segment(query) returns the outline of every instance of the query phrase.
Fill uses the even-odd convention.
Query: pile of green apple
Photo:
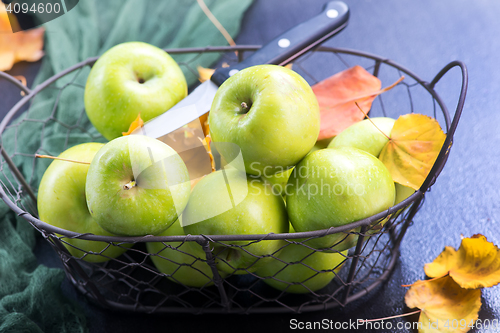
[[[320,126],[319,106],[310,85],[297,73],[281,66],[266,65],[255,66],[239,71],[219,87],[209,114],[210,136],[221,158],[221,168],[200,180],[192,189],[186,165],[175,150],[159,140],[139,135],[120,136],[139,113],[145,121],[167,110],[186,95],[186,82],[176,62],[163,51],[145,43],[125,43],[110,49],[92,67],[85,90],[85,107],[90,120],[109,142],[105,144],[87,143],[75,146],[62,153],[60,157],[90,163],[90,165],[55,160],[46,171],[40,184],[38,206],[41,220],[71,231],[101,235],[144,236],[202,235],[261,235],[320,230],[344,225],[383,212],[412,193],[397,189],[387,169],[377,157],[388,139],[380,130],[389,135],[394,119],[376,118],[359,122],[335,137],[325,149],[315,149]],[[347,250],[356,244],[356,236],[343,233],[300,241],[271,240],[210,242],[220,277],[252,273],[274,288],[293,293],[313,292],[327,285],[346,261]],[[171,243],[150,243],[146,246],[155,267],[173,281],[196,288],[213,284],[213,272],[207,264],[204,250],[195,242]],[[120,256],[128,247],[71,238],[64,242],[71,254],[96,263]],[[231,163],[241,157],[244,163]]]

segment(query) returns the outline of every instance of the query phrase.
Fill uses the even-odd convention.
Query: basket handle
[[[3,148],[3,145],[0,140],[0,151],[2,156],[9,166],[17,179],[21,184],[30,197],[36,205],[37,201],[36,197],[34,193],[28,183],[25,179],[20,171],[7,153]],[[27,87],[23,85],[20,81],[13,76],[5,72],[0,71],[0,78],[3,78],[9,82],[14,85],[27,95],[30,95],[32,91]]]
[[[458,102],[454,116],[447,133],[446,138],[435,162],[423,184],[420,188],[420,192],[425,193],[435,181],[437,177],[443,168],[448,156],[450,148],[453,142],[453,137],[461,115],[465,101],[468,84],[468,73],[466,65],[460,61],[452,61],[441,70],[427,86],[429,89],[433,90],[435,86],[448,71],[455,67],[459,67],[461,70],[462,78],[462,82],[460,94]]]
[[[23,92],[28,95],[29,94],[31,93],[31,90],[27,87],[22,84],[19,80],[7,73],[2,71],[0,71],[0,77],[5,79],[17,87]]]

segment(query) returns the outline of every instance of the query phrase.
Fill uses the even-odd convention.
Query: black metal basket
[[[10,111],[0,124],[0,133],[2,145],[0,196],[14,212],[25,219],[46,238],[61,258],[68,278],[76,288],[103,307],[122,310],[152,313],[255,313],[316,311],[345,305],[369,293],[389,277],[397,261],[401,241],[422,203],[425,195],[445,165],[464,103],[467,86],[467,70],[463,63],[456,61],[447,65],[428,83],[410,71],[388,59],[357,51],[325,47],[320,47],[294,63],[293,68],[312,84],[351,66],[360,65],[381,79],[384,85],[391,83],[404,74],[405,79],[389,92],[377,97],[370,112],[371,116],[393,116],[414,112],[430,115],[437,119],[447,134],[445,142],[431,171],[420,189],[399,204],[374,216],[339,227],[316,231],[288,234],[248,235],[199,235],[177,236],[111,237],[77,233],[52,226],[37,218],[36,195],[39,180],[33,176],[35,168],[47,166],[34,156],[43,153],[57,155],[72,145],[72,133],[88,136],[88,141],[103,140],[95,130],[84,126],[85,112],[82,108],[74,110],[81,114],[77,123],[67,124],[57,113],[59,98],[67,89],[79,90],[83,101],[84,86],[77,80],[98,58],[88,59],[52,77],[31,90],[23,86],[14,78],[0,71],[0,76],[18,87],[25,95]],[[295,294],[269,287],[264,280],[280,280],[277,276],[261,277],[250,271],[245,274],[229,274],[223,278],[216,269],[214,262],[221,259],[212,250],[215,243],[244,249],[245,245],[230,245],[231,241],[261,242],[267,240],[282,240],[284,247],[296,244],[310,248],[311,253],[318,251],[308,247],[307,240],[335,233],[341,235],[339,243],[355,240],[348,252],[342,252],[343,263],[328,270],[317,271],[300,261],[284,263],[289,266],[302,265],[318,275],[335,273],[335,277],[326,287],[303,294]],[[180,267],[199,262],[209,266],[214,278],[206,275],[210,282],[201,287],[190,287],[176,281],[176,272],[165,274],[158,271],[150,258],[154,256],[170,260],[161,253],[147,253],[146,242],[162,242],[165,249],[182,252],[181,245],[187,242],[198,242],[205,252],[204,258],[192,256],[192,263],[176,263]],[[61,151],[45,151],[42,144],[45,133],[42,128],[37,149],[27,152],[16,145],[15,151],[5,151],[4,146],[5,131],[15,131],[14,140],[19,136],[17,130],[22,122],[35,122],[43,126],[55,123],[67,129],[66,137],[61,139]],[[198,74],[194,66],[201,55],[214,54],[222,56],[220,61],[229,63],[242,60],[245,53],[255,51],[260,46],[236,46],[165,50],[176,57],[180,65],[194,75]],[[455,113],[452,119],[446,106],[434,89],[443,76],[454,67],[460,68],[462,77],[461,89]],[[68,242],[73,238],[105,243],[109,247],[122,247],[127,249],[124,254],[100,264],[86,261],[88,256],[105,256],[105,252],[91,253],[82,249],[81,256],[70,255],[67,247],[75,247]],[[55,105],[47,105],[53,112],[45,119],[30,118],[30,110],[37,95],[49,90],[57,95]],[[19,161],[33,165],[32,169],[18,168]],[[267,256],[274,260],[281,260],[274,254]],[[263,260],[263,256],[254,256],[256,261]],[[301,285],[304,280],[289,285]]]

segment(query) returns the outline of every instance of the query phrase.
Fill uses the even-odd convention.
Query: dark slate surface
[[[89,304],[65,281],[62,286],[65,294],[81,303],[87,314],[91,332],[137,332],[141,331],[176,332],[184,330],[223,331],[230,329],[238,332],[261,331],[281,332],[290,330],[290,320],[309,321],[331,320],[338,322],[367,318],[377,318],[399,314],[409,310],[404,305],[405,288],[399,286],[424,278],[423,265],[431,261],[448,245],[458,248],[461,235],[470,236],[479,232],[500,245],[499,174],[500,133],[499,129],[500,79],[499,57],[500,49],[500,2],[485,0],[468,1],[464,0],[345,0],[351,10],[350,25],[341,33],[325,45],[361,50],[389,58],[407,67],[424,79],[429,81],[444,65],[453,60],[463,60],[469,68],[469,89],[463,115],[456,133],[454,145],[447,164],[431,192],[427,193],[425,203],[403,241],[400,258],[388,282],[375,292],[343,309],[296,315],[166,315],[158,316],[126,314],[103,310]],[[261,44],[297,23],[315,15],[326,0],[256,0],[245,16],[241,33],[237,39],[238,44]],[[500,319],[500,286],[482,290],[482,306],[479,319]],[[459,85],[458,71],[454,71],[436,88],[452,111],[455,107]],[[39,243],[36,249],[41,262],[51,266],[61,266],[45,243]],[[0,90],[1,110],[4,114],[15,99],[2,85]],[[35,73],[37,66],[16,65],[15,71],[19,73]],[[391,324],[408,323],[406,319],[393,319]],[[393,329],[398,332],[413,332],[407,329]]]

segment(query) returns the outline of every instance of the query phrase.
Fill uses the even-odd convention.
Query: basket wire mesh
[[[89,59],[54,76],[31,90],[23,86],[7,74],[0,72],[0,76],[16,85],[26,94],[10,111],[0,124],[2,155],[0,163],[0,195],[10,208],[29,222],[52,246],[62,261],[68,278],[77,289],[101,306],[120,310],[150,313],[216,313],[220,312],[241,313],[301,312],[322,310],[345,305],[369,293],[390,276],[399,256],[399,246],[406,231],[424,201],[424,195],[434,183],[445,164],[464,103],[467,85],[467,70],[463,63],[456,61],[445,66],[429,84],[407,69],[387,59],[358,51],[325,47],[319,47],[293,63],[293,68],[312,85],[331,75],[355,65],[360,65],[385,82],[391,83],[404,74],[405,79],[392,90],[377,97],[370,112],[371,116],[386,116],[395,118],[399,115],[416,112],[429,115],[438,120],[447,134],[446,141],[429,175],[420,189],[398,204],[374,216],[339,227],[303,233],[255,235],[191,235],[128,237],[82,234],[52,226],[37,218],[36,194],[40,179],[36,178],[36,170],[47,168],[48,162],[35,158],[35,154],[57,155],[74,144],[73,139],[75,135],[87,142],[106,142],[90,124],[81,103],[75,103],[74,112],[80,112],[76,122],[69,123],[59,117],[60,99],[69,89],[83,100],[84,80],[96,58]],[[249,267],[226,274],[218,273],[216,261],[231,265],[222,254],[214,251],[216,247],[226,249],[237,248],[253,256],[255,264],[261,260],[273,260],[284,269],[298,265],[311,272],[305,281],[285,282],[278,273],[271,276],[259,276]],[[175,57],[187,75],[197,75],[197,61],[204,53],[216,53],[220,55],[219,64],[241,61],[247,53],[254,51],[260,46],[237,46],[165,50]],[[462,84],[459,99],[453,119],[433,86],[453,67],[461,68]],[[290,246],[302,247],[306,254],[302,259],[291,262],[282,260],[278,255],[280,251],[264,256],[253,255],[247,248],[248,244],[268,241],[277,240],[282,242],[281,250]],[[306,263],[308,255],[327,250],[341,256],[340,263],[326,270],[318,270]],[[34,137],[36,149],[23,147],[17,144],[24,123],[33,123],[41,128],[40,137]],[[60,151],[49,151],[44,148],[45,136],[50,137],[49,124],[65,128],[66,134],[58,139]],[[33,107],[35,99],[42,94],[54,94],[55,104],[42,106],[50,111],[49,116],[39,119]],[[308,246],[308,240],[338,233],[339,241],[330,249],[318,250]],[[206,280],[197,286],[188,286],[178,277],[186,268]],[[73,244],[75,238],[104,244],[102,252],[91,252]],[[333,278],[326,286],[318,290],[309,289],[307,280],[327,274]],[[177,267],[167,274],[159,272],[153,260],[165,260]],[[13,131],[14,151],[4,151],[5,133]],[[204,255],[195,255],[185,250],[184,245],[196,243],[203,249]],[[109,248],[122,248],[124,253],[116,258],[106,256]],[[146,243],[160,243],[157,251],[149,252]],[[265,282],[282,282],[282,290],[273,288]],[[300,294],[288,292],[298,286],[309,292]],[[184,256],[181,262],[175,261],[171,251]],[[349,241],[348,252],[337,250]],[[245,241],[248,243],[235,245],[234,241]]]

